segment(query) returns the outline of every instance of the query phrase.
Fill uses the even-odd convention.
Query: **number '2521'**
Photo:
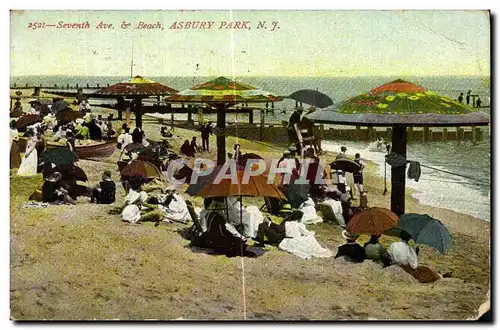
[[[45,28],[45,22],[30,22],[27,27],[28,29],[32,29],[35,30],[39,28]]]

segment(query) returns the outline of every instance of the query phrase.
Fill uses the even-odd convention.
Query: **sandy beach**
[[[461,320],[476,315],[476,310],[485,302],[490,282],[490,223],[473,217],[442,208],[420,205],[407,191],[406,212],[426,213],[442,221],[454,236],[454,247],[444,256],[430,248],[422,247],[418,261],[443,273],[451,272],[452,276],[430,284],[421,284],[397,265],[384,269],[370,261],[354,264],[332,259],[318,259],[304,260],[271,246],[263,256],[254,259],[209,255],[191,250],[181,234],[186,225],[166,224],[156,227],[151,223],[132,225],[122,222],[119,215],[109,214],[110,209],[123,204],[124,192],[120,184],[117,193],[117,201],[113,206],[89,204],[89,198],[81,197],[75,206],[51,206],[43,209],[23,208],[23,204],[42,182],[42,177],[22,178],[11,172],[11,233],[11,258],[10,279],[11,318],[16,320],[141,319],[232,319],[243,319],[242,274],[244,268],[247,318],[260,320],[423,319]],[[374,163],[368,162],[365,172],[365,187],[368,192],[370,206],[390,207],[390,194],[383,195],[383,182]],[[77,164],[88,174],[90,186],[98,183],[102,170],[111,170],[115,181],[119,180],[116,162],[119,156],[116,151],[112,157],[100,161],[80,160]],[[338,246],[344,243],[339,226],[326,223],[308,226],[322,246],[336,252]],[[268,158],[281,156],[279,146],[262,144],[235,137],[226,137],[228,149],[238,140],[243,152],[253,152]],[[174,134],[178,137],[170,140],[176,152],[184,140],[199,136],[199,132],[175,127]],[[144,128],[147,138],[159,140],[161,125],[154,119],[145,119]],[[215,159],[215,135],[210,140],[212,152],[201,154],[205,158]],[[262,206],[263,200],[246,198],[243,203]],[[386,246],[398,239],[384,235],[380,241]],[[336,154],[329,152],[321,159],[327,164]],[[201,198],[190,198],[197,207],[202,205]],[[369,239],[362,235],[358,241],[361,245]]]

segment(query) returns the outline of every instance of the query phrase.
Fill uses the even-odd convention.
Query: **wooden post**
[[[89,83],[87,83],[87,88],[89,88]]]
[[[33,96],[40,96],[40,87],[35,87],[34,90]]]
[[[97,83],[97,87],[99,90],[100,86],[99,88],[99,83]]]
[[[135,115],[136,127],[143,129],[142,128],[142,99],[137,97],[136,102]]]
[[[477,141],[482,141],[482,132],[480,128],[478,127],[475,128]]]
[[[320,124],[320,140],[323,141],[324,139],[324,124]]]
[[[172,107],[171,112],[171,130],[175,129],[174,128],[174,116],[175,108]],[[182,109],[184,108],[184,104],[182,102]]]
[[[260,141],[263,141],[263,133],[265,122],[265,113],[262,109],[261,111],[260,118],[260,133],[259,137]]]
[[[444,128],[443,129],[442,141],[447,141],[448,137],[448,130],[446,127]]]
[[[217,151],[217,165],[224,165],[226,158],[226,141],[224,132],[226,125],[225,127],[226,122],[225,121],[226,117],[225,114],[226,110],[226,106],[223,102],[222,104],[216,104],[217,114],[217,127],[219,131],[216,137]]]
[[[131,108],[132,105],[131,105],[127,107],[125,117],[126,117],[125,120],[127,126],[130,127]],[[119,111],[119,120],[121,120],[121,115],[122,111]]]
[[[422,141],[424,142],[428,142],[429,140],[429,127],[425,127],[423,128],[423,132]]]
[[[14,83],[14,87],[15,89],[17,84],[15,83]]]
[[[54,88],[57,88],[57,84],[54,84]]]
[[[374,132],[374,128],[371,126],[370,126],[366,129],[368,129],[368,138],[370,141],[374,140],[375,136]]]
[[[189,104],[187,107],[187,119],[188,123],[191,123],[192,121],[192,105]]]
[[[409,127],[407,127],[407,142],[410,142],[412,140],[413,136],[413,127],[411,126]]]
[[[202,125],[204,121],[203,118],[203,106],[200,106],[198,109],[198,116],[197,114],[198,124],[201,125]]]
[[[405,213],[405,189],[406,169],[406,165],[399,167],[391,167],[391,211],[400,216]],[[401,125],[397,125],[393,127],[392,134],[392,152],[393,152],[398,154],[406,159],[407,154],[406,150],[407,146],[407,142],[406,140],[407,136],[406,127]]]
[[[254,120],[253,116],[254,112],[252,111],[254,111],[251,107],[249,110],[249,124],[253,124],[253,120]]]
[[[472,140],[474,143],[477,142],[476,127],[474,126],[471,127],[472,131]]]
[[[78,82],[76,85],[76,89],[80,88],[79,87]]]
[[[68,83],[67,85],[67,89],[71,88],[70,87]]]
[[[461,141],[461,128],[457,126],[456,129],[456,137],[457,141]]]

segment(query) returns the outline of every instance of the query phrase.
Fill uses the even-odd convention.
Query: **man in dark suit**
[[[297,137],[294,126],[295,124],[299,124],[301,120],[301,117],[303,109],[301,107],[297,107],[290,117],[289,119],[287,133],[288,131],[289,143],[290,145],[295,144],[297,140]]]

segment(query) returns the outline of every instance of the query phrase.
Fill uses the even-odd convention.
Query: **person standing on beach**
[[[481,100],[479,96],[476,102],[476,106],[477,108],[481,108],[482,101]]]
[[[242,153],[241,152],[240,148],[240,144],[236,143],[238,144],[234,144],[234,148],[233,146],[234,152],[234,159],[236,163],[236,164],[240,164],[241,160]]]
[[[124,126],[126,127],[124,128],[123,129],[123,133],[118,136],[117,141],[117,150],[118,148],[121,152],[119,160],[121,160],[123,154],[126,146],[132,143],[133,142],[132,135],[128,132],[130,131],[129,127]]]
[[[365,166],[363,162],[361,161],[360,154],[356,152],[354,162],[358,164],[361,168],[359,170],[353,173],[353,180],[358,191],[361,197],[364,191],[363,182],[363,170]]]
[[[470,104],[471,90],[468,90],[466,97],[466,104],[468,105]]]
[[[343,146],[341,146],[341,152],[336,156],[336,160],[341,159],[346,159],[347,157],[346,153],[347,149],[347,147]]]
[[[300,123],[303,109],[302,107],[297,107],[290,117],[289,119],[287,131],[289,139],[289,145],[296,144],[297,140],[297,135],[295,129],[295,124],[299,124]]]
[[[459,97],[458,98],[458,102],[463,103],[463,99],[464,99],[463,93],[460,93]]]
[[[38,157],[36,148],[36,144],[38,140],[33,130],[28,130],[24,135],[29,138],[27,144],[25,153],[18,171],[16,175],[27,177],[36,175],[37,173]]]
[[[212,135],[213,135],[211,124],[211,122],[208,122],[208,123],[202,126],[201,134],[202,142],[202,147],[203,151],[205,151],[209,152],[209,136]]]

